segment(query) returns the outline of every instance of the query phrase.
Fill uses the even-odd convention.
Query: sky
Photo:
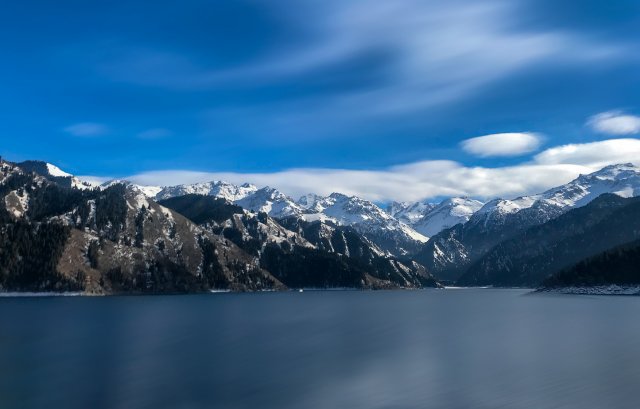
[[[55,164],[71,173],[99,179],[128,178],[140,183],[163,185],[219,179],[270,185],[294,196],[312,191],[323,194],[339,191],[382,202],[463,195],[486,199],[538,192],[610,163],[640,161],[640,1],[550,0],[323,0],[109,1],[23,1],[4,4],[0,19],[0,155],[10,160],[41,159]]]

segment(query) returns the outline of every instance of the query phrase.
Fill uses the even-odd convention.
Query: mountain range
[[[123,182],[111,182],[97,188],[87,184],[75,185],[72,177],[44,164],[21,165],[3,161],[0,165],[0,196],[4,198],[0,211],[0,291],[78,291],[101,294],[122,293],[163,293],[226,290],[242,291],[284,289],[293,287],[416,288],[438,285],[424,267],[412,261],[393,258],[360,235],[348,229],[326,223],[321,233],[314,236],[314,224],[299,226],[296,232],[286,229],[265,213],[248,211],[224,199],[192,194],[165,200],[163,206],[148,197],[150,189]]]
[[[114,180],[99,186],[85,182],[51,164],[32,160],[15,164],[3,160],[0,193],[4,198],[0,243],[1,290],[78,290],[97,293],[136,292],[189,292],[215,289],[248,290],[307,287],[414,288],[439,286],[438,281],[470,285],[533,286],[585,259],[640,238],[640,227],[635,227],[633,197],[640,195],[640,169],[631,164],[609,166],[542,193],[510,199],[495,199],[485,203],[468,197],[448,198],[440,202],[393,202],[384,209],[369,200],[337,193],[325,196],[310,193],[296,200],[272,187],[260,187],[250,184],[236,185],[220,181],[164,187],[136,185],[125,180]]]
[[[464,275],[469,267],[500,243],[513,237],[531,227],[543,224],[573,209],[586,205],[602,194],[609,193],[624,197],[632,197],[640,194],[640,169],[631,164],[621,164],[606,167],[589,175],[582,175],[567,184],[548,190],[540,194],[520,197],[510,200],[496,199],[489,202],[471,216],[467,222],[442,231],[432,237],[419,254],[415,255],[415,259],[425,265],[433,274],[441,279],[455,281]]]

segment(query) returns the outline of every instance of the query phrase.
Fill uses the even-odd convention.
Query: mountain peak
[[[430,237],[445,229],[452,227],[457,224],[466,222],[475,213],[483,207],[483,202],[465,197],[453,197],[444,200],[437,205],[431,205],[432,207],[425,212],[422,217],[413,223],[414,229],[424,235]]]
[[[635,176],[640,174],[640,168],[631,163],[620,164],[610,165],[603,168],[597,171],[587,175],[581,175],[582,178],[592,178],[596,177],[601,179],[618,180],[627,178]]]
[[[72,177],[72,175],[66,172],[65,172],[58,167],[52,164],[48,163],[44,164],[46,165],[48,171],[51,176],[60,177]]]
[[[206,182],[173,186],[163,188],[156,194],[155,198],[159,200],[166,199],[173,197],[189,194],[194,194],[220,197],[232,202],[244,198],[258,190],[257,186],[247,183],[238,186],[224,181],[211,181]]]

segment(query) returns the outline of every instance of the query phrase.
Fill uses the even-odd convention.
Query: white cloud
[[[71,125],[65,128],[64,127],[64,131],[74,136],[83,137],[100,136],[108,133],[108,129],[105,125],[97,123],[89,122],[84,122]]]
[[[591,168],[600,168],[610,164],[625,163],[636,163],[640,164],[640,139],[630,138],[623,139],[614,139],[582,144],[570,144],[548,149],[540,153],[534,157],[534,161],[539,164],[549,165],[553,165],[570,163],[582,166],[587,166]]]
[[[461,144],[462,148],[470,154],[482,157],[507,156],[517,156],[537,150],[541,144],[542,138],[538,133],[505,133],[495,134],[477,137],[465,140]]]
[[[376,201],[402,200],[410,201],[441,196],[468,196],[486,199],[497,197],[514,197],[519,195],[537,193],[569,181],[581,174],[590,173],[610,164],[631,162],[640,165],[640,139],[615,139],[590,143],[566,145],[548,149],[535,156],[532,160],[518,165],[498,168],[468,167],[453,161],[424,161],[377,170],[316,169],[309,168],[293,169],[270,173],[195,172],[179,170],[169,170],[143,173],[128,178],[136,183],[154,185],[169,185],[217,180],[223,180],[235,183],[251,182],[261,186],[273,186],[294,197],[311,192],[326,195],[336,191]]]
[[[628,135],[640,133],[640,117],[632,115],[626,114],[620,111],[609,111],[592,116],[588,121],[588,125],[597,132],[612,135]]]
[[[97,68],[101,73],[117,80],[172,89],[200,89],[221,86],[253,86],[257,83],[272,84],[290,80],[300,75],[315,75],[323,69],[351,63],[356,57],[377,52],[389,54],[381,63],[386,75],[367,89],[345,90],[331,96],[331,112],[341,115],[345,108],[352,114],[372,116],[410,112],[461,99],[477,91],[480,87],[537,64],[557,66],[558,62],[582,63],[600,60],[610,61],[618,56],[628,55],[623,45],[597,42],[569,30],[532,29],[522,22],[520,1],[489,0],[482,2],[463,0],[436,1],[404,0],[385,2],[328,0],[320,2],[313,0],[300,0],[293,5],[286,2],[265,2],[289,29],[297,32],[296,41],[283,42],[236,66],[222,68],[187,55],[149,48],[122,48],[117,58],[98,63]]]

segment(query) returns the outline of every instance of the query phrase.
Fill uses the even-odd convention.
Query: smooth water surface
[[[352,291],[128,297],[76,297],[0,298],[0,408],[297,408],[534,408],[639,408],[640,396],[640,297],[600,297],[530,294],[523,290],[447,290],[362,292]]]

